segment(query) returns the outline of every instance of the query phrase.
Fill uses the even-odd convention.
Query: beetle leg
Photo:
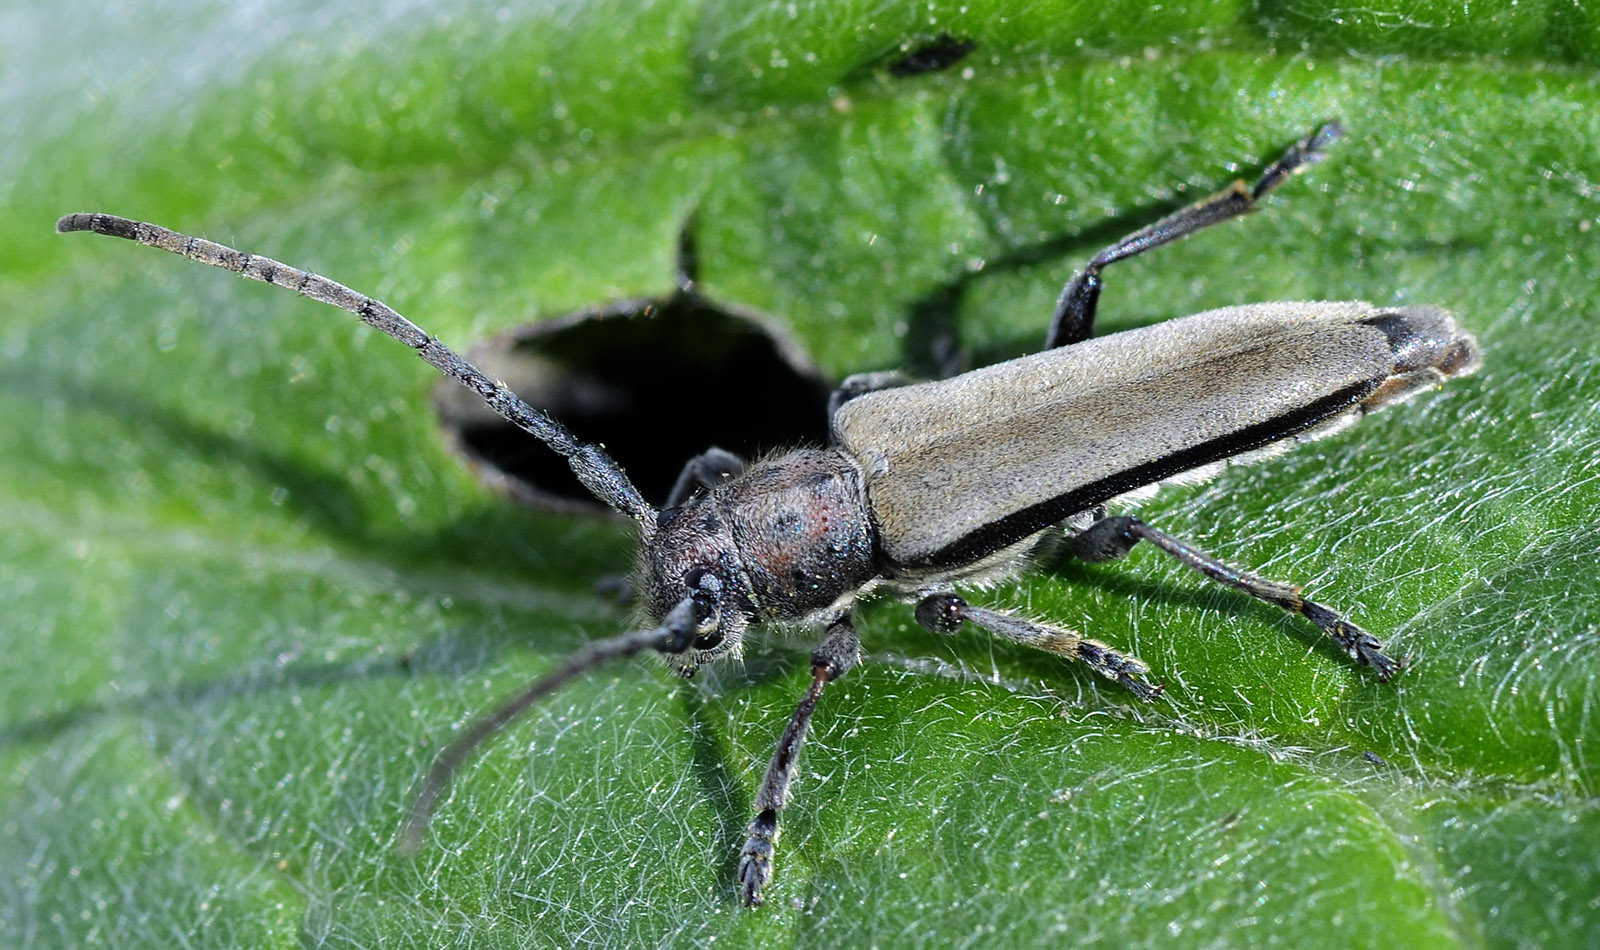
[[[827,406],[827,416],[830,421],[844,403],[867,393],[885,389],[895,388],[909,384],[911,380],[898,370],[883,371],[858,373],[847,377],[830,395]]]
[[[744,461],[732,453],[717,447],[712,447],[689,460],[681,471],[672,488],[664,505],[664,510],[678,507],[688,501],[697,488],[714,488],[725,480],[741,475],[745,467]],[[634,579],[628,575],[608,575],[596,582],[594,589],[596,593],[624,605],[633,602],[636,594]]]
[[[744,461],[732,453],[715,446],[688,460],[670,491],[664,507],[668,509],[678,507],[687,501],[697,488],[714,488],[726,480],[741,475],[745,468]]]
[[[1005,613],[971,605],[955,593],[941,592],[925,596],[915,607],[916,620],[925,628],[938,633],[954,633],[963,621],[969,621],[993,635],[1051,653],[1082,661],[1097,673],[1119,682],[1142,700],[1151,701],[1164,691],[1160,685],[1148,683],[1143,677],[1149,672],[1148,666],[1136,657],[1123,654],[1105,644],[1084,638],[1074,631],[1029,620]]]
[[[1157,529],[1134,517],[1114,516],[1097,521],[1071,540],[1072,550],[1079,557],[1092,561],[1112,560],[1124,556],[1141,540],[1148,541],[1189,567],[1216,581],[1305,617],[1333,639],[1356,663],[1372,667],[1381,681],[1387,681],[1406,667],[1406,657],[1397,660],[1385,654],[1380,641],[1333,609],[1304,599],[1298,586],[1269,580],[1234,568]]]
[[[1100,271],[1111,264],[1194,233],[1207,227],[1255,210],[1257,201],[1289,179],[1293,174],[1322,160],[1326,149],[1343,131],[1337,123],[1331,122],[1319,127],[1304,139],[1290,147],[1278,160],[1266,169],[1253,188],[1247,188],[1242,180],[1235,181],[1229,188],[1198,203],[1187,207],[1129,235],[1098,253],[1067,285],[1058,301],[1045,345],[1047,349],[1082,341],[1091,335],[1101,286]]]
[[[849,670],[859,658],[859,639],[848,614],[832,625],[811,655],[813,679],[782,735],[756,797],[757,814],[747,830],[748,838],[741,851],[737,875],[741,899],[749,906],[762,904],[762,890],[772,877],[775,846],[778,839],[778,812],[788,805],[790,784],[795,774],[813,713],[823,688]]]

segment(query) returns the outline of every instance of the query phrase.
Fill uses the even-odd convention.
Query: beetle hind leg
[[[1071,540],[1071,548],[1077,556],[1090,561],[1106,561],[1123,557],[1141,540],[1147,541],[1210,579],[1307,618],[1339,645],[1341,649],[1360,665],[1372,667],[1380,681],[1387,681],[1406,667],[1407,658],[1396,659],[1384,653],[1382,642],[1329,607],[1304,599],[1298,586],[1270,580],[1237,569],[1134,517],[1115,516],[1099,519]]]
[[[1122,653],[1103,643],[1085,638],[1075,631],[1045,624],[998,611],[973,606],[955,593],[941,592],[923,596],[914,610],[919,624],[933,632],[948,634],[956,632],[962,622],[970,622],[993,635],[1040,650],[1080,661],[1101,675],[1118,682],[1142,700],[1152,701],[1163,692],[1163,687],[1145,680],[1150,668],[1136,657]]]
[[[1258,201],[1290,179],[1294,174],[1324,159],[1328,147],[1343,133],[1336,121],[1321,125],[1291,147],[1261,174],[1254,186],[1248,186],[1240,179],[1224,190],[1196,204],[1185,207],[1103,249],[1067,284],[1057,303],[1044,348],[1049,349],[1086,340],[1091,334],[1102,286],[1101,271],[1109,265],[1255,210]]]

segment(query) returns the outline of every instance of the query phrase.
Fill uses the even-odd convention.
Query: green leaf
[[[1600,307],[1592,285],[1600,266],[1600,21],[1577,4],[1318,3],[564,3],[462,12],[441,4],[91,5],[70,1],[0,16],[0,194],[6,222],[0,350],[0,605],[6,662],[0,670],[0,932],[6,945],[1185,945],[1582,946],[1600,927],[1597,684],[1600,662]],[[430,371],[345,315],[139,247],[50,231],[59,214],[96,209],[157,221],[336,276],[459,344],[587,306],[671,290],[677,234],[692,214],[705,292],[778,317],[833,376],[920,362],[936,329],[974,364],[1030,351],[1071,269],[1117,235],[1260,166],[1331,116],[1351,131],[1332,157],[1273,196],[1265,213],[1108,270],[1103,332],[1249,300],[1332,298],[1446,305],[1481,339],[1483,371],[1280,459],[1156,497],[1143,516],[1231,561],[1305,586],[1415,659],[1400,680],[1379,685],[1296,619],[1214,586],[1149,550],[1111,565],[1057,564],[983,596],[1139,653],[1169,690],[1149,707],[1067,663],[969,634],[936,638],[887,601],[861,611],[865,661],[825,694],[785,823],[769,904],[753,912],[735,904],[731,877],[761,771],[807,680],[808,634],[778,631],[688,684],[645,661],[609,667],[539,706],[459,775],[419,859],[389,849],[415,780],[454,728],[582,643],[631,624],[593,585],[630,564],[630,540],[617,522],[512,509],[453,455],[429,412]],[[895,77],[892,63],[944,35],[977,46],[946,71]]]

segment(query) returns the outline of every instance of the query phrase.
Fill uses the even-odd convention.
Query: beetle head
[[[638,573],[643,606],[651,621],[660,624],[686,597],[694,600],[695,638],[685,652],[664,654],[665,659],[684,676],[692,676],[702,664],[730,654],[737,656],[744,632],[755,617],[755,605],[730,527],[712,496],[700,495],[680,507],[662,511],[655,529],[641,544]]]

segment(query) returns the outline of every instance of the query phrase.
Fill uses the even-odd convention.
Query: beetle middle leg
[[[908,385],[911,381],[906,375],[897,370],[858,373],[848,377],[839,384],[829,396],[827,407],[827,418],[831,421],[841,406],[852,399],[868,393]]]
[[[1406,659],[1397,660],[1385,654],[1380,641],[1333,609],[1304,599],[1298,586],[1270,580],[1239,570],[1136,518],[1128,516],[1115,516],[1100,519],[1071,539],[1071,551],[1085,560],[1104,561],[1122,558],[1141,540],[1148,541],[1189,567],[1216,581],[1305,617],[1333,639],[1356,663],[1372,667],[1381,681],[1387,681],[1404,668]]]
[[[1091,335],[1102,284],[1100,272],[1109,265],[1254,210],[1258,201],[1298,172],[1324,159],[1327,147],[1343,133],[1335,121],[1320,126],[1304,139],[1290,147],[1279,159],[1266,169],[1253,187],[1246,187],[1243,180],[1236,180],[1229,188],[1198,203],[1187,207],[1129,235],[1098,253],[1068,284],[1059,298],[1045,345],[1049,349],[1082,341]]]
[[[762,904],[762,890],[772,877],[774,852],[778,836],[778,812],[787,806],[792,782],[815,708],[823,688],[830,682],[844,675],[858,660],[861,644],[848,614],[832,625],[811,655],[812,681],[780,739],[756,797],[757,815],[748,827],[747,840],[741,851],[737,875],[741,899],[749,906]]]
[[[971,622],[993,635],[1041,650],[1081,661],[1103,676],[1117,681],[1143,700],[1151,701],[1161,694],[1163,688],[1144,679],[1149,667],[1136,657],[1126,655],[1105,644],[1085,638],[1074,631],[1029,620],[1002,612],[973,606],[955,593],[939,592],[922,597],[915,609],[915,617],[920,625],[936,633],[954,633],[963,621]]]

